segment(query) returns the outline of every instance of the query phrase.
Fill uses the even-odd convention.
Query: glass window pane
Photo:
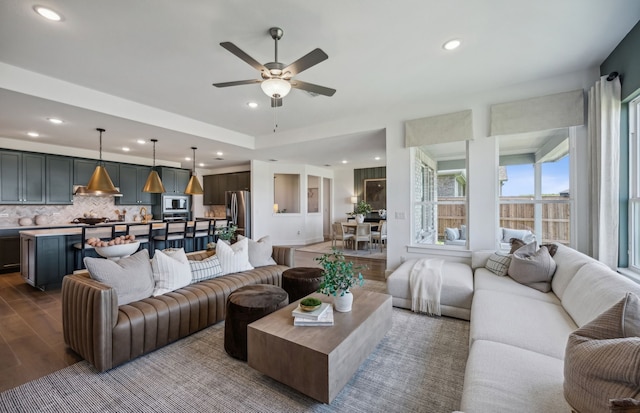
[[[513,165],[503,166],[503,172],[500,173],[500,194],[504,197],[522,197],[531,198],[534,196],[535,188],[535,173],[533,164],[521,164],[519,165]]]
[[[570,203],[545,203],[541,205],[542,209],[542,238],[541,243],[548,243],[557,242],[568,246],[570,243],[570,211],[571,213]]]
[[[542,172],[541,181],[542,185],[541,190],[543,197],[549,195],[553,195],[557,196],[562,194],[569,195],[570,170],[569,163],[569,156],[567,155],[556,161],[542,163]]]

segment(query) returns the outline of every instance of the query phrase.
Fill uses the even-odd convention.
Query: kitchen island
[[[20,231],[20,272],[25,281],[31,285],[42,290],[54,288],[61,286],[63,277],[74,272],[75,255],[77,250],[73,244],[81,242],[82,227],[87,224],[77,224],[72,226],[55,227],[43,229],[28,229]],[[128,222],[119,223],[100,224],[96,226],[110,226],[115,224],[116,234],[125,234]],[[165,223],[161,221],[151,221],[154,235],[160,235],[165,227]],[[191,221],[187,223],[187,228],[192,228],[195,222]]]

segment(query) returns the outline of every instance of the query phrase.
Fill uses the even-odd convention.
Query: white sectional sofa
[[[483,267],[493,251],[473,252],[472,265],[474,272],[474,294],[471,308],[470,349],[466,368],[462,401],[460,410],[466,413],[513,412],[570,412],[571,408],[565,400],[563,393],[565,348],[569,334],[590,321],[620,300],[630,291],[640,295],[640,286],[593,259],[561,244],[554,257],[557,267],[551,283],[552,292],[544,293],[516,282],[507,276],[501,278]]]

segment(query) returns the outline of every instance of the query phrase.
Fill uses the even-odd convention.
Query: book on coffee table
[[[324,311],[317,319],[312,319],[300,317],[294,317],[294,326],[330,326],[334,325],[333,308],[329,303],[327,307]]]
[[[301,309],[299,304],[292,312],[292,317],[298,317],[306,319],[316,320],[326,312],[329,307],[332,305],[328,303],[322,303],[320,307],[312,311],[305,311]]]

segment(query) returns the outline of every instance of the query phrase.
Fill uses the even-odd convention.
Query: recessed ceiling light
[[[342,160],[342,164],[347,164],[347,160]]]
[[[191,158],[189,157],[185,157],[186,162],[187,161],[191,161]]]
[[[51,9],[41,6],[34,6],[33,8],[35,12],[39,14],[41,16],[51,21],[55,21],[58,22],[62,20],[62,16],[58,13],[54,11]]]
[[[449,51],[453,50],[457,48],[461,45],[461,41],[458,39],[453,39],[448,41],[442,46],[445,50],[449,50]]]
[[[206,165],[203,163],[199,163],[200,168],[201,167],[204,167]]]
[[[223,154],[223,152],[219,151],[217,152],[216,153],[217,156],[222,156]]]
[[[63,122],[62,120],[55,118],[47,118],[51,123],[58,124],[62,124]]]
[[[147,142],[143,139],[138,139],[137,142],[139,144],[144,144]]]
[[[130,148],[128,147],[122,147],[122,150],[126,152],[130,151]]]
[[[247,106],[251,108],[256,108],[258,107],[258,103],[254,102],[249,102],[248,101]]]
[[[28,134],[27,132],[28,136],[33,137],[38,137],[40,136],[39,133],[35,132],[28,132]]]
[[[270,162],[276,162],[279,160],[275,159],[269,159]]]
[[[382,159],[378,156],[376,156],[375,158],[374,156],[374,160],[378,161],[378,160]]]

